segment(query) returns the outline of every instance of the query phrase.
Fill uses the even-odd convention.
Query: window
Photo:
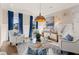
[[[17,26],[18,29],[19,26],[19,22],[18,17],[18,13],[14,13],[13,25],[13,28]],[[19,32],[19,29],[18,30]]]

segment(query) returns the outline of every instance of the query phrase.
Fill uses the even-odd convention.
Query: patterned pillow
[[[67,35],[66,36],[64,39],[69,41],[73,41],[73,37],[69,34]]]

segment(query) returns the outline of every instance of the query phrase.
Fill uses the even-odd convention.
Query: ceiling
[[[40,4],[41,6],[41,12],[43,16],[50,14],[63,9],[70,8],[70,7],[78,5],[78,3],[40,3],[42,4],[38,3],[10,3],[12,4],[8,3],[6,4],[1,4],[2,8],[8,8],[8,9],[21,11],[28,14],[35,16],[39,15],[40,9]]]

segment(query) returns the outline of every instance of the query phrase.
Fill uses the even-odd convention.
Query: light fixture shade
[[[41,3],[40,6],[40,11],[39,16],[36,17],[35,21],[38,22],[45,22],[46,20],[44,16],[41,16]]]
[[[35,21],[38,22],[45,22],[46,20],[44,16],[39,15],[39,16],[36,17]]]

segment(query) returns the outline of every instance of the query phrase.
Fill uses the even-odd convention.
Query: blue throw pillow
[[[70,41],[73,41],[73,37],[69,34],[63,39]]]

